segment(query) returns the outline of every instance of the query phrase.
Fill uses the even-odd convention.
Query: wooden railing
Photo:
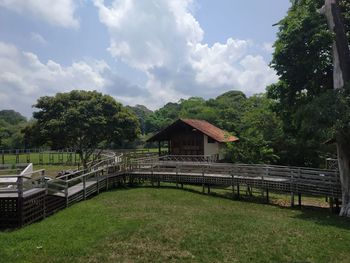
[[[209,163],[213,163],[218,161],[218,155],[216,154],[212,155],[168,155],[162,156],[158,159],[161,161],[167,161],[186,162],[198,162],[202,163],[205,162]]]
[[[0,194],[17,194],[19,198],[20,197],[23,196],[23,193],[34,188],[42,187],[44,186],[45,176],[45,169],[40,169],[42,170],[38,170],[26,173],[23,173],[19,175],[1,175],[0,186]],[[32,177],[34,174],[34,178]]]
[[[190,157],[184,161],[183,156],[166,156],[160,157],[153,155],[148,155],[142,159],[140,155],[121,154],[117,155],[114,154],[101,159],[88,169],[75,172],[55,178],[45,177],[44,169],[18,175],[0,176],[8,179],[8,183],[3,183],[0,193],[0,211],[6,214],[5,218],[0,214],[0,227],[2,221],[9,226],[15,226],[29,224],[72,204],[108,189],[120,183],[124,183],[128,180],[132,184],[136,179],[148,180],[153,183],[157,182],[159,186],[161,182],[181,184],[193,184],[202,186],[202,192],[207,187],[209,192],[210,187],[219,187],[223,189],[232,189],[232,193],[240,193],[240,187],[245,185],[249,189],[258,189],[266,192],[267,197],[269,191],[292,195],[294,201],[294,194],[300,195],[321,196],[335,198],[341,198],[341,190],[339,176],[339,172],[335,170],[316,169],[301,167],[292,167],[271,165],[225,164],[215,163],[205,157],[186,156]],[[6,199],[1,198],[5,194],[9,194]],[[13,186],[9,188],[5,186]]]
[[[271,188],[268,190],[279,192],[284,192],[317,196],[325,196],[341,198],[341,185],[338,171],[334,170],[318,169],[314,169],[302,167],[294,167],[267,165],[224,164],[210,163],[204,163],[169,161],[160,161],[158,162],[135,162],[130,169],[135,172],[155,175],[187,175],[188,177],[197,178],[196,183],[219,185],[232,185],[232,181],[235,184],[244,184],[259,188]]]

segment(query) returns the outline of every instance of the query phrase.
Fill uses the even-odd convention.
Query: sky
[[[40,96],[52,96],[58,92],[68,92],[73,89],[96,90],[112,96],[118,101],[126,105],[144,104],[153,111],[166,103],[193,96],[212,98],[230,90],[241,90],[248,96],[265,91],[266,86],[279,80],[275,72],[269,67],[278,28],[271,26],[284,17],[291,3],[287,0],[159,0],[0,0],[0,109],[13,109],[30,118],[36,101]]]

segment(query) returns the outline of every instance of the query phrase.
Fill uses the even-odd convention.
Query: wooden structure
[[[226,142],[233,142],[238,141],[238,138],[203,120],[185,119],[179,119],[167,127],[150,138],[148,141],[153,142],[158,142],[159,148],[159,154],[161,150],[161,142],[167,142],[168,148],[168,153],[171,155],[198,155],[209,156],[214,155],[218,156],[218,159],[222,159],[222,148],[224,147]]]
[[[32,172],[40,175],[34,179],[25,175],[16,175],[4,176],[0,178],[16,178],[15,183],[11,184],[13,188],[0,188],[0,228],[20,227],[42,219],[64,208],[121,184],[127,184],[132,185],[136,182],[143,182],[148,181],[159,186],[163,182],[176,184],[177,187],[186,184],[201,185],[203,193],[213,187],[229,190],[234,198],[239,198],[243,187],[252,193],[253,189],[263,194],[268,202],[270,192],[290,195],[292,207],[294,203],[294,197],[298,195],[298,201],[301,206],[301,195],[328,197],[332,206],[341,196],[341,188],[338,170],[309,169],[311,168],[262,165],[226,164],[213,163],[211,159],[206,159],[202,156],[179,156],[170,155],[161,157],[148,155],[144,157],[122,154],[101,160],[88,170],[77,172],[46,181],[42,170]]]

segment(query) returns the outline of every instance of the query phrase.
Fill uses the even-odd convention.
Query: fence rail
[[[0,185],[0,227],[15,227],[25,225],[41,219],[77,202],[83,200],[117,185],[127,183],[132,184],[136,181],[148,181],[159,186],[162,182],[180,184],[193,184],[202,186],[203,193],[207,187],[209,192],[211,187],[215,187],[232,190],[232,196],[240,196],[240,187],[244,186],[248,189],[258,189],[266,194],[268,200],[268,192],[274,192],[291,195],[294,205],[294,195],[298,195],[301,201],[301,195],[316,196],[324,196],[335,200],[342,197],[338,170],[315,169],[311,168],[268,165],[225,164],[213,163],[211,158],[190,156],[184,161],[184,157],[180,156],[158,156],[151,154],[142,155],[133,153],[105,155],[87,169],[76,171],[66,175],[62,175],[56,178],[46,178],[43,170],[34,171],[18,175],[9,175],[0,177],[10,179],[7,184]],[[36,178],[32,178],[33,174],[37,174]]]
[[[2,165],[6,165],[10,166],[14,164],[25,164],[32,163],[35,165],[71,165],[78,166],[81,162],[79,155],[75,149],[68,148],[70,149],[53,150],[45,149],[12,149],[8,150],[0,149],[0,170]],[[155,155],[148,149],[116,149],[114,150],[106,150],[102,152],[102,155],[105,155],[111,152],[118,154],[126,154],[131,155],[135,158],[142,156]],[[98,151],[92,157],[93,160],[98,159],[97,153]]]

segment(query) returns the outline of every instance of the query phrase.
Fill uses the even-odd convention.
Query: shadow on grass
[[[350,230],[350,219],[345,217],[341,217],[337,215],[328,213],[328,215],[319,211],[315,210],[310,210],[302,209],[301,213],[299,214],[294,216],[294,218],[309,221],[313,223],[314,223],[325,226],[330,226],[345,230]]]
[[[160,187],[149,185],[139,184],[135,184],[135,185],[117,189],[125,190],[129,190],[137,188],[143,188],[174,189],[180,190],[196,194],[206,195],[210,196],[214,198],[226,199],[237,202],[250,203],[260,204],[265,205],[276,207],[283,210],[291,210],[298,211],[298,214],[292,216],[293,218],[298,219],[309,221],[320,225],[327,226],[335,227],[341,229],[350,230],[350,219],[348,218],[338,216],[338,214],[332,213],[329,208],[315,206],[309,205],[305,205],[292,207],[288,206],[284,206],[277,203],[267,203],[265,197],[257,196],[246,194],[241,194],[239,199],[237,193],[233,199],[232,197],[232,193],[219,193],[213,192],[207,193],[203,193],[201,187],[195,185],[191,188],[185,187],[183,188],[170,185],[161,185]]]
[[[144,183],[124,184],[116,185],[115,187],[111,188],[104,193],[119,191],[126,191],[133,190],[138,188],[161,189],[166,189],[179,190],[197,194],[209,196],[215,198],[226,199],[232,201],[246,203],[252,203],[276,207],[280,209],[294,210],[300,212],[292,216],[293,218],[298,219],[304,220],[321,225],[326,226],[330,226],[335,227],[341,229],[350,230],[350,219],[348,218],[341,217],[335,214],[332,214],[328,208],[306,205],[292,207],[288,206],[284,206],[277,203],[266,203],[266,197],[250,195],[246,193],[242,194],[238,197],[237,192],[233,198],[232,192],[228,193],[219,193],[211,191],[210,193],[202,193],[202,187],[197,185],[186,185],[186,187],[176,187],[175,185],[167,184],[163,184],[158,188],[156,184],[152,185],[148,185]],[[17,230],[21,228],[12,228],[8,229],[0,228],[0,232],[12,232]],[[89,199],[93,198],[97,195],[92,195]],[[207,188],[204,189],[207,191]],[[39,222],[43,220],[39,220]]]

